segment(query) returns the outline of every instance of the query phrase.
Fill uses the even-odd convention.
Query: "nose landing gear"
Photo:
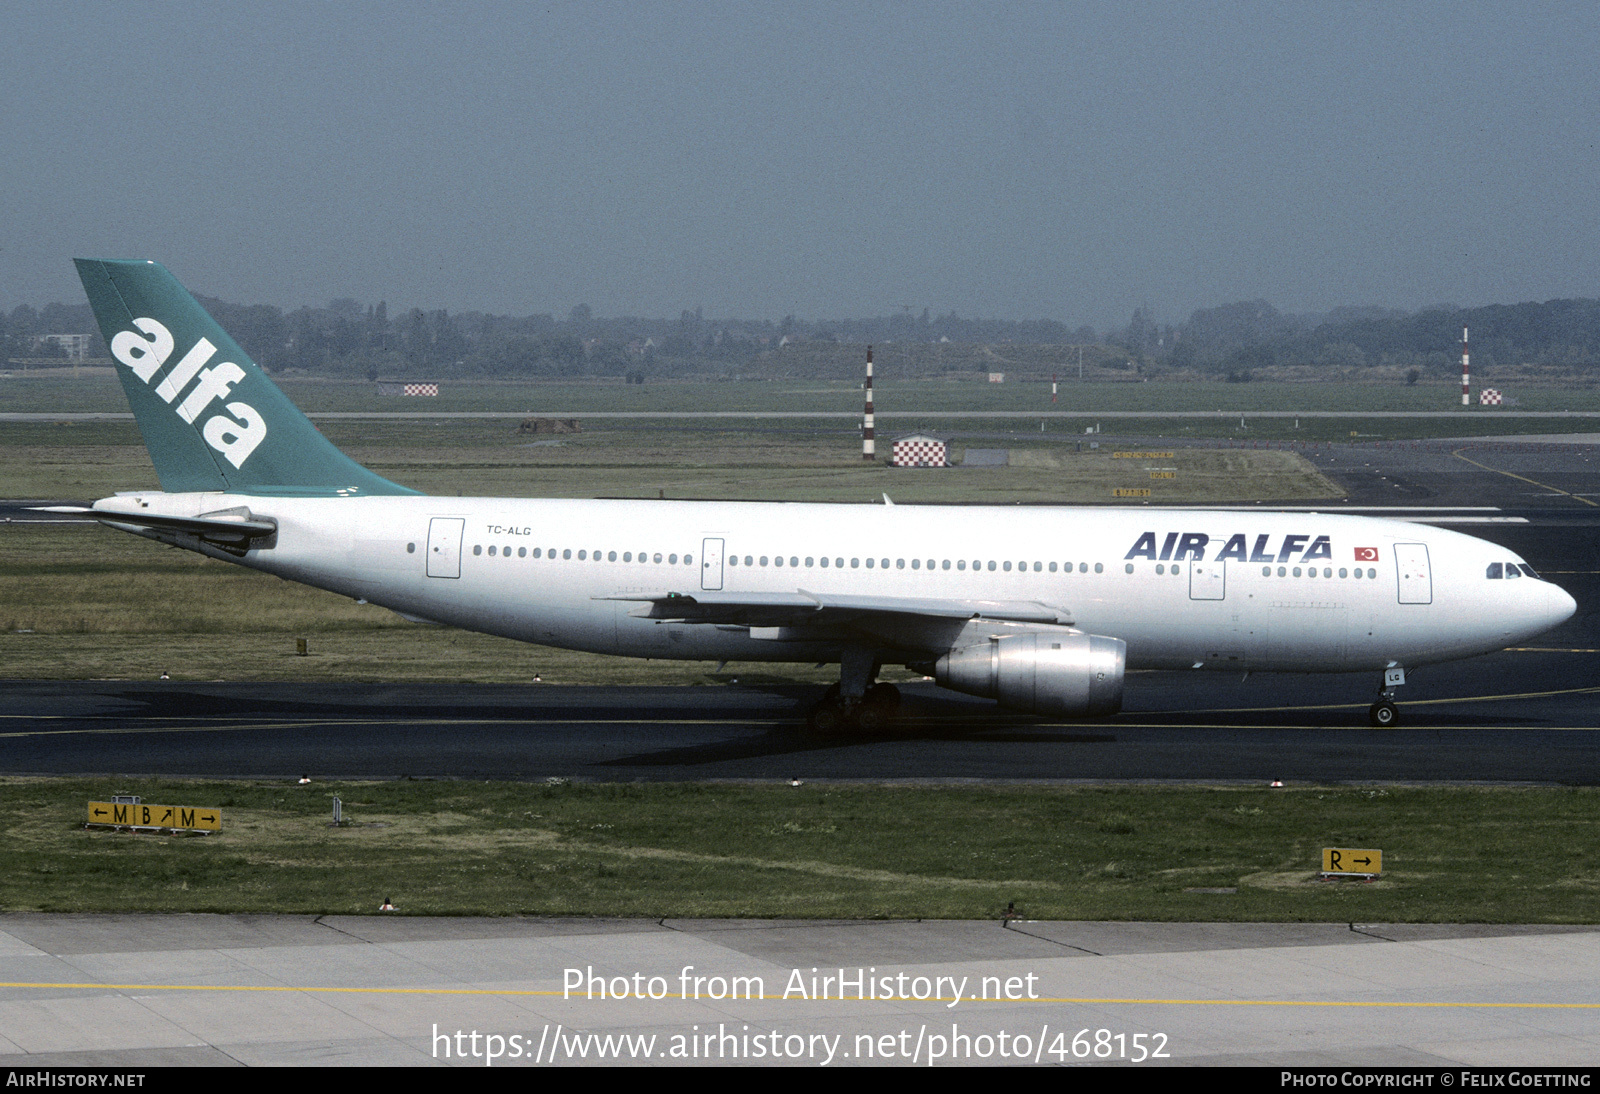
[[[1395,698],[1395,689],[1405,684],[1405,672],[1402,666],[1391,665],[1385,671],[1378,699],[1369,709],[1369,721],[1372,726],[1378,728],[1395,728],[1399,723],[1399,713]]]

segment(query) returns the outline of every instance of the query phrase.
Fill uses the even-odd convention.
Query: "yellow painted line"
[[[1545,1009],[1600,1010],[1600,1002],[1576,1003],[1536,1002],[1479,1002],[1152,998],[1136,997],[1045,997],[1015,1000],[932,997],[925,999],[881,999],[841,996],[812,996],[803,999],[789,1000],[765,997],[737,1002],[839,1002],[1014,1003],[1101,1005],[1108,1004],[1169,1006],[1316,1007],[1447,1009]],[[74,990],[219,992],[273,992],[277,993],[578,998],[584,1002],[600,1002],[560,990],[440,988],[326,987],[268,985],[109,984],[105,983],[0,982],[0,988]],[[671,992],[652,1000],[669,999],[704,1001],[705,997]],[[631,997],[623,1002],[637,1001]]]
[[[1600,693],[1600,686],[1533,692],[1422,700],[1405,700],[1403,705],[1410,706],[1455,704],[1505,701]],[[1368,704],[1360,703],[1295,706],[1276,706],[1249,708],[1225,708],[1173,713],[1255,713],[1271,711],[1297,711],[1357,709]],[[1117,723],[1105,723],[1112,726]]]
[[[1490,467],[1462,455],[1466,448],[1453,451],[1453,456],[1480,468],[1549,490],[1593,507],[1600,508],[1600,504],[1587,498],[1538,481],[1533,479],[1506,471]]]

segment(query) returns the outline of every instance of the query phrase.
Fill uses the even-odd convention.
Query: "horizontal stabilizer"
[[[241,507],[188,517],[173,516],[94,509],[89,511],[102,523],[119,530],[176,533],[192,535],[204,542],[236,554],[263,545],[277,534],[278,527],[275,521],[257,519],[245,508]]]

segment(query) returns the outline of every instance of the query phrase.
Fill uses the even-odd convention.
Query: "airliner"
[[[809,714],[821,733],[879,730],[894,716],[899,692],[876,679],[883,665],[904,665],[955,691],[994,699],[1006,708],[1053,718],[1100,718],[1120,711],[1128,670],[1145,669],[1372,673],[1379,683],[1369,720],[1379,728],[1398,724],[1395,696],[1409,668],[1480,655],[1523,642],[1571,617],[1575,600],[1507,549],[1449,530],[1397,521],[1329,514],[1145,509],[959,507],[647,500],[555,500],[429,496],[382,478],[348,458],[327,440],[163,266],[151,261],[77,260],[77,268],[163,489],[122,493],[93,503],[92,514],[110,527],[388,608],[401,616],[556,647],[642,658],[839,664],[840,680]]]

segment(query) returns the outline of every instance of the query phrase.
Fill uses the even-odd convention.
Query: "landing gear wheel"
[[[837,698],[826,698],[813,708],[808,717],[808,727],[812,732],[825,737],[842,735],[850,730],[854,723],[851,711]]]
[[[862,704],[856,711],[856,724],[860,730],[866,733],[877,733],[886,729],[893,720],[893,712],[888,708],[883,706],[868,704]]]
[[[1387,700],[1380,700],[1372,705],[1369,710],[1369,720],[1372,726],[1379,728],[1392,728],[1398,725],[1399,719],[1398,707],[1393,703]]]
[[[808,712],[807,721],[808,729],[821,736],[834,736],[847,732],[853,724],[852,712],[840,698],[840,685],[835,684],[828,688],[822,697]]]
[[[856,712],[856,720],[861,730],[871,733],[881,732],[889,728],[896,717],[900,703],[900,694],[897,688],[889,684],[873,684],[866,692]]]

